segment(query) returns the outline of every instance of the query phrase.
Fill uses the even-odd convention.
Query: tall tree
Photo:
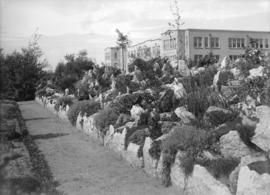
[[[38,45],[38,41],[41,36],[35,33],[31,40],[26,48],[22,48],[20,52],[15,51],[10,54],[1,54],[1,79],[5,84],[1,86],[1,94],[2,98],[11,98],[17,100],[27,100],[34,99],[35,94],[35,90],[37,82],[44,74],[43,68],[47,66],[47,61],[41,59],[42,55],[42,51]]]
[[[121,48],[122,64],[122,68],[120,68],[126,72],[127,71],[129,70],[127,69],[129,68],[125,67],[125,63],[124,50],[126,50],[128,45],[130,44],[130,39],[129,41],[128,35],[124,35],[124,33],[123,33],[118,29],[116,29],[116,32],[118,36],[117,39],[117,43],[116,41],[117,45]]]

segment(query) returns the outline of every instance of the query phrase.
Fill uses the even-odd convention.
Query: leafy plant
[[[117,111],[114,109],[110,107],[105,107],[104,109],[99,111],[95,116],[95,123],[100,132],[104,134],[102,135],[105,135],[107,130],[108,130],[109,125],[114,125],[117,120],[119,115]]]
[[[74,127],[76,124],[77,118],[80,112],[81,112],[82,115],[87,114],[85,115],[89,116],[95,113],[100,109],[100,105],[99,103],[92,100],[83,100],[85,101],[80,101],[76,102],[73,104],[72,105],[68,111],[68,113],[67,115],[69,120]]]
[[[57,100],[55,105],[54,108],[56,111],[59,111],[60,106],[62,106],[62,108],[66,108],[67,105],[70,106],[73,104],[73,98],[69,96],[62,96],[64,97],[59,97]]]

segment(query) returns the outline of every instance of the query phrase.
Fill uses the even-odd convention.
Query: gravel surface
[[[29,133],[41,152],[44,156],[52,173],[53,178],[58,184],[57,189],[65,194],[85,194],[89,195],[102,194],[112,194],[123,195],[136,194],[140,195],[147,194],[163,194],[167,195],[174,194],[182,194],[179,190],[174,187],[164,188],[159,181],[154,178],[148,176],[140,169],[135,169],[131,167],[117,154],[102,146],[86,135],[82,132],[73,127],[67,122],[61,121],[52,113],[33,101],[28,102],[20,102],[19,104],[28,129]]]

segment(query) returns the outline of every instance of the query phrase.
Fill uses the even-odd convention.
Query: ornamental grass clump
[[[100,105],[99,103],[92,100],[83,100],[85,101],[80,101],[76,102],[73,104],[72,105],[68,111],[68,118],[72,125],[75,126],[76,124],[77,118],[79,114],[89,116],[99,111],[100,109]]]
[[[210,106],[215,106],[223,108],[227,108],[228,106],[227,100],[223,97],[220,93],[216,92],[209,88],[199,88],[198,90],[193,92],[189,93],[185,99],[185,103],[187,107],[187,110],[195,115],[198,119],[202,119],[205,112],[208,108]]]
[[[60,105],[62,108],[66,108],[67,104],[69,107],[73,104],[74,99],[72,97],[68,96],[62,96],[64,97],[60,97],[58,98],[54,107],[54,109],[58,112],[60,108]]]

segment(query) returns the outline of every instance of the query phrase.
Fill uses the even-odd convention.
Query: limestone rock
[[[220,138],[220,146],[221,154],[226,158],[232,157],[237,158],[238,158],[251,154],[252,152],[242,141],[237,131],[231,131],[221,137]]]
[[[145,140],[144,146],[143,149],[144,166],[144,169],[146,173],[152,176],[156,176],[157,174],[157,172],[158,160],[152,158],[149,153],[149,148],[150,150],[151,145],[153,142],[151,138],[149,137],[148,136]]]
[[[160,122],[161,128],[162,135],[163,134],[168,134],[173,128],[174,127],[178,125],[180,125],[180,124],[176,122],[166,121],[162,121]]]
[[[220,69],[221,67],[221,69],[225,69],[229,68],[230,63],[230,59],[227,55],[226,57],[224,57],[221,63]]]
[[[178,107],[178,109],[177,107],[175,111],[174,111],[178,118],[182,119],[181,120],[184,124],[188,124],[191,123],[191,122],[196,120],[196,119],[195,115],[188,111],[187,111],[185,107]]]
[[[258,77],[262,77],[264,73],[263,74],[264,70],[264,67],[262,66],[257,67],[259,68],[254,68],[249,70],[250,75],[247,77],[252,79]]]
[[[131,118],[136,119],[140,117],[138,116],[142,115],[140,114],[144,112],[144,109],[138,105],[133,105],[130,112],[131,114]]]
[[[250,170],[248,166],[242,166],[240,170],[238,180],[237,191],[236,195],[269,195],[270,191],[270,175],[267,173],[260,174],[253,170]]]
[[[259,122],[256,127],[255,131],[255,135],[253,137],[251,141],[265,151],[270,151],[270,107],[266,106],[260,106],[256,108],[256,112],[258,119],[259,117]]]
[[[180,167],[181,163],[179,159],[180,153],[178,152],[175,162],[172,166],[171,169],[171,179],[172,183],[181,189],[185,189],[186,194],[196,195],[200,194],[201,195],[231,195],[231,194],[227,186],[222,183],[214,178],[205,168],[199,165],[194,165],[194,167],[192,175],[187,179],[184,174],[184,173]]]
[[[142,157],[140,158],[138,158],[138,153],[140,146],[136,144],[132,143],[129,143],[129,144],[127,148],[126,152],[122,153],[123,156],[128,162],[132,167],[138,168],[142,168],[143,166],[143,161]]]

